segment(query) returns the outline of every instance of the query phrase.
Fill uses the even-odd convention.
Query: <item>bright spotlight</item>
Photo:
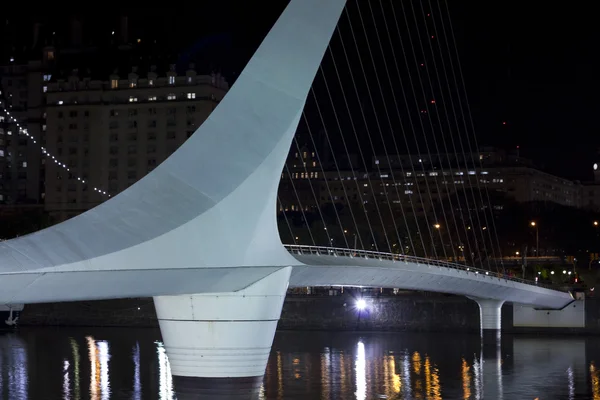
[[[356,304],[356,308],[360,311],[361,311],[365,310],[367,305],[365,300],[361,298],[362,299],[357,300]]]

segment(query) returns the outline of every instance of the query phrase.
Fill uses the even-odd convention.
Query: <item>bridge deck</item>
[[[286,246],[296,259],[305,265],[293,269],[290,285],[294,287],[309,286],[355,286],[397,288],[438,292],[483,298],[503,300],[545,308],[559,309],[570,303],[573,299],[569,293],[556,290],[521,279],[504,277],[496,273],[449,262],[368,251],[340,249],[312,246]]]

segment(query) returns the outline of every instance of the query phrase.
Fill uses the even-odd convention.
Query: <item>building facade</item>
[[[48,163],[46,170],[46,191],[45,208],[55,220],[64,220],[95,206],[108,197],[92,189],[96,187],[112,196],[127,188],[152,170],[178,148],[200,125],[210,114],[228,90],[228,84],[221,75],[198,75],[192,65],[183,76],[178,76],[173,65],[167,73],[159,75],[154,67],[143,73],[134,68],[124,77],[114,74],[104,81],[87,79],[74,74],[67,79],[49,84],[47,92],[47,119],[46,142],[47,149],[69,167],[74,173],[69,172],[55,163]]]
[[[47,56],[43,59],[22,64],[10,63],[0,68],[2,94],[0,100],[2,108],[8,110],[19,123],[26,127],[31,135],[40,139],[40,143],[32,143],[24,135],[20,135],[18,127],[5,113],[0,112],[0,204],[14,205],[19,204],[43,204],[45,194],[44,185],[44,161],[40,154],[40,144],[44,140],[45,114],[45,85],[51,76],[47,71],[48,67]]]

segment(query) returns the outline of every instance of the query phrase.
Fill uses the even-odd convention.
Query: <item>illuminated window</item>
[[[187,94],[187,98],[190,99],[195,99],[196,97],[196,93],[190,93],[192,92],[188,93]]]
[[[47,74],[43,75],[43,81],[46,82],[50,81],[51,80],[51,76],[50,74]]]
[[[115,89],[118,88],[118,79],[112,79],[111,82],[111,89]]]
[[[157,99],[157,97],[155,96],[150,96],[148,99],[148,101],[156,101]]]
[[[303,158],[307,158],[307,152],[303,152]]]
[[[174,85],[175,83],[175,76],[169,76],[168,79],[169,84]]]
[[[54,58],[54,51],[50,50],[46,52],[47,56],[48,61],[49,60],[53,60]]]
[[[43,86],[43,93],[46,93],[47,91],[47,86]]]
[[[131,88],[135,88],[137,85],[138,84],[134,81],[131,81],[129,87]]]
[[[137,102],[138,100],[138,98],[136,97],[130,96],[129,98],[129,102]]]
[[[176,95],[172,93],[170,94],[168,94],[167,99],[170,100],[174,100],[176,99]]]
[[[152,86],[154,85],[154,81],[153,79],[149,79],[148,84],[150,85],[148,86]]]

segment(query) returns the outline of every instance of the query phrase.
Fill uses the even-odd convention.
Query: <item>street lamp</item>
[[[597,221],[593,221],[593,225],[597,227],[599,224],[599,222]]]
[[[537,223],[535,221],[531,221],[530,224],[531,226],[535,228],[536,232],[536,257],[540,256],[539,255],[539,232]]]
[[[433,228],[440,229],[441,225],[438,223],[437,223],[433,226],[435,227]]]

